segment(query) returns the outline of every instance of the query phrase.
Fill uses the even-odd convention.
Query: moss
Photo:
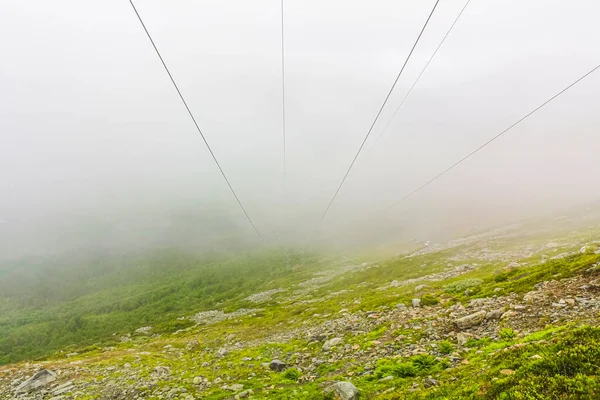
[[[439,299],[430,294],[428,294],[421,297],[421,305],[424,306],[433,306],[439,304]]]
[[[517,333],[511,328],[503,328],[498,332],[499,337],[505,340],[513,339],[515,338]]]
[[[440,352],[444,354],[448,354],[452,353],[454,349],[452,343],[448,341],[442,341],[438,343],[438,348]]]

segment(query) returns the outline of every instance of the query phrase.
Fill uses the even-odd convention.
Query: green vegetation
[[[488,360],[480,359],[461,372],[458,379],[464,379],[460,385],[454,384],[444,390],[442,394],[429,395],[430,399],[456,398],[511,399],[549,399],[553,398],[570,399],[592,399],[600,397],[600,384],[597,379],[598,368],[597,361],[600,356],[600,328],[592,327],[582,327],[567,333],[553,341],[532,342],[526,346],[512,348],[508,351],[500,351],[488,356]],[[469,371],[475,371],[485,363],[487,372],[471,375]]]
[[[450,284],[445,287],[445,291],[448,293],[462,293],[467,289],[471,289],[479,286],[484,282],[480,279],[474,278],[461,279],[463,280],[456,281]]]
[[[421,305],[424,306],[431,306],[439,304],[439,299],[438,299],[434,296],[430,294],[428,294],[421,297]]]
[[[284,371],[283,375],[285,379],[296,382],[300,378],[301,374],[299,370],[295,368],[291,368]]]
[[[442,341],[438,343],[438,348],[441,353],[445,354],[449,354],[453,352],[454,348],[451,342],[447,341]]]
[[[227,385],[237,384],[256,393],[250,398],[289,399],[331,399],[323,389],[334,381],[351,381],[361,392],[361,398],[379,400],[404,399],[600,399],[600,386],[596,381],[600,356],[600,330],[592,317],[568,322],[569,312],[592,308],[551,308],[549,301],[545,311],[553,317],[533,315],[529,305],[517,310],[512,302],[522,304],[520,295],[501,298],[496,306],[494,298],[530,292],[537,283],[574,277],[592,282],[598,278],[600,255],[589,249],[580,253],[579,236],[571,239],[573,248],[556,250],[552,255],[570,251],[571,255],[541,262],[541,252],[546,253],[545,241],[540,244],[541,251],[522,252],[522,239],[511,236],[483,245],[466,244],[439,252],[409,257],[401,256],[371,264],[347,260],[317,260],[302,253],[263,251],[233,257],[216,254],[203,257],[167,251],[119,262],[119,267],[101,273],[100,260],[79,277],[50,280],[56,289],[46,288],[42,300],[29,291],[18,295],[16,289],[0,295],[0,359],[1,363],[52,355],[48,365],[56,361],[57,368],[72,368],[71,361],[83,364],[91,387],[100,390],[103,383],[124,378],[133,385],[141,379],[151,378],[155,366],[170,368],[169,379],[158,379],[155,386],[138,389],[134,394],[153,400],[164,398],[175,386],[203,399],[228,399],[240,392],[227,389]],[[478,308],[468,303],[483,296],[490,307],[519,311],[525,318],[489,320],[464,333],[475,336],[462,345],[451,319]],[[244,308],[261,308],[255,315],[236,318],[209,325],[196,326],[186,317],[203,310],[235,311]],[[118,343],[118,337],[148,324],[159,337],[131,334],[131,342]],[[274,289],[283,289],[259,304],[248,301],[247,296]],[[418,309],[410,306],[416,284],[427,283]],[[486,255],[501,251],[511,255],[492,260],[477,260],[477,253],[485,245]],[[262,365],[276,358],[287,364],[288,369],[277,373]],[[505,268],[514,254],[528,254],[518,268]],[[343,338],[343,344],[325,352],[323,342],[334,337]],[[28,287],[43,286],[43,275],[27,277]],[[62,288],[73,284],[86,286],[87,293],[82,295]],[[193,383],[198,376],[212,383],[206,387]],[[575,299],[575,295],[558,292],[547,295]],[[62,271],[76,272],[77,266],[64,266]],[[88,396],[87,392],[81,398],[98,398],[97,392]],[[65,353],[73,351],[80,353],[65,359]],[[221,347],[229,350],[224,354],[216,354]],[[474,268],[455,268],[467,263]],[[108,344],[115,346],[113,350],[102,349]],[[407,284],[401,281],[420,278]],[[398,302],[410,307],[397,307]]]
[[[265,283],[277,279],[281,282],[301,276],[309,272],[299,267],[313,261],[298,253],[258,252],[236,256],[215,255],[200,257],[167,249],[144,257],[131,257],[128,261],[120,260],[113,265],[111,260],[100,259],[86,264],[65,265],[52,270],[31,268],[28,277],[18,273],[10,279],[5,277],[0,295],[0,304],[9,309],[0,316],[0,364],[41,357],[74,344],[79,347],[94,343],[111,343],[116,339],[113,334],[121,335],[147,325],[153,326],[152,333],[168,333],[193,326],[191,320],[178,320],[201,310],[254,307],[243,300],[244,296],[261,290]],[[87,295],[80,295],[86,289]]]
[[[509,328],[504,328],[500,330],[499,333],[500,338],[507,340],[508,339],[513,339],[516,337],[516,333],[513,329]]]

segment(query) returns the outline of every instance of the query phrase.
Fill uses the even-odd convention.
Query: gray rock
[[[228,355],[229,353],[229,352],[225,347],[218,349],[216,353],[216,356],[222,358]]]
[[[503,308],[499,308],[499,309],[490,310],[486,315],[485,318],[489,320],[497,320],[501,319],[502,315],[504,314],[504,310]]]
[[[246,398],[250,397],[254,393],[252,389],[250,389],[241,392],[235,396],[235,399],[238,400],[236,399]]]
[[[323,347],[322,347],[324,351],[328,351],[332,348],[338,345],[343,343],[343,339],[341,338],[332,338],[324,343]]]
[[[149,335],[152,329],[152,327],[150,326],[144,326],[146,327],[142,327],[135,330],[135,333]]]
[[[69,392],[73,392],[74,386],[72,381],[69,381],[64,384],[60,385],[52,390],[52,395],[56,396],[64,394]]]
[[[347,381],[339,382],[333,384],[332,389],[337,396],[341,400],[356,400],[360,397],[360,393],[356,387],[352,383]]]
[[[417,298],[413,298],[415,299],[412,299],[412,307],[416,308],[420,307],[421,299]]]
[[[458,329],[463,330],[478,325],[484,321],[486,315],[486,311],[482,310],[481,311],[456,319],[454,323]]]
[[[243,384],[231,384],[233,385],[226,386],[225,389],[228,390],[236,392],[242,391],[244,387],[243,388]]]
[[[269,368],[273,371],[278,372],[280,372],[286,369],[287,367],[287,365],[283,362],[277,359],[275,359],[269,364]]]
[[[18,386],[15,393],[26,393],[34,390],[39,389],[47,385],[56,380],[56,373],[50,370],[44,369],[35,374],[30,378],[25,381]]]

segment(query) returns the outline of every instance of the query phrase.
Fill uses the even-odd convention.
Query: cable
[[[418,76],[403,98],[390,119],[383,129],[379,136],[377,138],[369,151],[373,150],[395,117],[396,115],[407,99],[434,58],[440,49],[458,21],[469,4],[471,0],[467,0],[467,1],[454,21],[435,50]]]
[[[284,208],[287,213],[287,168],[286,145],[286,115],[285,92],[285,66],[284,31],[284,0],[281,0],[281,60],[282,82],[282,130],[283,152],[283,180]]]
[[[440,0],[436,0],[436,1],[431,11],[409,53],[402,67],[395,80],[378,112],[362,142],[354,158],[327,207],[320,218],[319,223],[321,223],[327,214],[336,198],[341,188],[345,182],[349,174],[362,150],[386,104],[389,98],[413,53],[438,4]]]
[[[464,157],[436,176],[425,183],[418,188],[402,198],[401,200],[388,207],[386,210],[391,209],[418,192],[441,177],[472,156],[490,144],[510,130],[541,109],[552,101],[600,68],[600,64],[576,80],[526,115],[492,138]]]
[[[236,200],[254,230],[261,239],[264,240],[262,236],[253,222],[240,200],[221,166],[208,142],[200,128],[172,75],[142,19],[132,0],[128,0],[132,7],[143,28],[159,58],[178,94],[185,107],[197,130],[201,136],[214,161]]]

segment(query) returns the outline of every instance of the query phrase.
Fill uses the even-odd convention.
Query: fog
[[[285,1],[285,20],[287,160],[287,194],[283,182],[280,2],[276,0],[241,1],[137,0],[136,5],[215,154],[265,241],[258,239],[226,185],[153,50],[128,1],[2,1],[0,25],[0,259],[67,250],[163,245],[218,246],[304,243],[370,245],[399,238],[445,238],[519,218],[595,201],[600,195],[600,134],[600,71],[592,75],[440,179],[389,211],[384,210],[522,117],[600,62],[597,0],[472,0],[447,40],[394,120],[374,148],[374,142],[462,7],[465,1],[442,0],[350,175],[322,224],[317,223],[355,154],[432,7],[434,1]]]

